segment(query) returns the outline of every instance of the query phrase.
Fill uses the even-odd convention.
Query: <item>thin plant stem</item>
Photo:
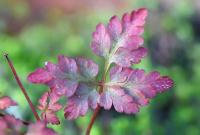
[[[86,133],[85,135],[90,135],[91,130],[94,123],[101,109],[99,105],[98,105],[96,109],[95,109],[89,124],[87,128]],[[104,71],[101,82],[100,83],[101,85],[100,86],[99,93],[101,94],[104,90],[104,84],[106,80],[106,75],[108,70],[110,66],[110,65],[106,60],[105,65]]]
[[[94,112],[90,122],[88,126],[86,131],[86,135],[90,135],[90,132],[93,125],[95,121],[100,110],[100,106],[98,105]]]
[[[34,115],[37,121],[40,121],[40,118],[34,107],[34,106],[27,93],[25,89],[20,80],[19,76],[18,76],[16,71],[13,65],[11,60],[9,58],[7,53],[5,53],[4,56],[6,59],[11,69],[16,81],[25,97]]]

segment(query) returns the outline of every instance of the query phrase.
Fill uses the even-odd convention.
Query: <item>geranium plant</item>
[[[50,88],[40,97],[39,102],[38,109],[42,111],[40,118],[37,113],[22,84],[7,54],[5,55],[16,79],[30,106],[34,115],[38,122],[34,124],[30,122],[26,122],[16,119],[12,116],[8,115],[2,115],[0,119],[0,132],[6,134],[8,128],[10,128],[13,133],[19,133],[22,126],[29,127],[26,135],[33,135],[57,134],[52,130],[47,128],[46,124],[61,124],[55,113],[59,111],[64,107],[64,117],[69,120],[73,120],[81,116],[85,116],[90,107],[94,112],[85,134],[89,135],[93,124],[101,108],[102,109],[110,110],[112,106],[118,113],[134,114],[138,113],[140,107],[148,104],[150,99],[157,95],[157,94],[165,91],[173,86],[173,81],[169,77],[160,75],[159,72],[155,71],[147,73],[142,69],[138,69],[132,68],[132,65],[140,63],[141,59],[147,55],[147,49],[143,47],[143,39],[141,36],[144,30],[144,26],[147,15],[147,11],[144,7],[140,9],[135,10],[130,13],[125,13],[121,20],[116,16],[112,17],[107,26],[101,23],[96,26],[96,29],[92,36],[91,48],[96,55],[104,58],[105,62],[102,76],[100,80],[96,79],[99,72],[99,66],[93,61],[89,59],[80,57],[72,58],[62,55],[58,55],[58,63],[55,64],[50,62],[46,62],[44,67],[36,69],[35,71],[29,74],[27,78],[29,82],[37,84],[43,84],[48,86]],[[0,109],[4,109],[8,107],[17,104],[8,97],[2,97],[0,100]],[[61,97],[67,98],[67,104],[62,104],[58,103]],[[17,123],[19,123],[17,127],[8,127]]]

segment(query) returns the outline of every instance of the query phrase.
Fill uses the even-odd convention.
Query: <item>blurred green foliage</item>
[[[97,23],[102,22],[106,23],[113,14],[120,15],[125,12],[141,7],[148,7],[150,14],[147,23],[145,34],[145,44],[149,49],[149,56],[143,60],[140,64],[132,66],[138,68],[143,68],[147,71],[157,70],[164,75],[168,75],[174,79],[175,84],[173,88],[168,92],[159,95],[151,101],[149,105],[141,109],[140,113],[133,115],[128,115],[120,114],[114,111],[107,112],[102,110],[92,130],[91,135],[200,135],[200,54],[200,32],[199,28],[200,24],[200,9],[193,0],[176,1],[170,0],[153,1],[145,0],[126,0],[117,2],[113,0],[109,6],[106,0],[101,2],[108,6],[105,10],[103,6],[98,8],[94,3],[88,6],[83,7],[88,4],[82,4],[83,8],[76,7],[76,4],[70,7],[70,11],[64,11],[57,7],[43,7],[37,6],[37,2],[28,2],[24,0],[17,1],[17,0],[0,1],[0,54],[7,52],[12,60],[22,81],[27,89],[31,99],[36,104],[41,95],[47,88],[46,86],[34,85],[27,82],[26,78],[28,74],[38,67],[42,67],[45,61],[57,62],[56,58],[58,54],[63,54],[69,56],[82,56],[91,58],[98,63],[101,68],[103,65],[103,60],[93,54],[89,47],[91,38],[91,34],[94,30]],[[8,109],[9,113],[14,114],[18,117],[27,120],[34,120],[29,108],[12,75],[4,58],[0,57],[0,89],[1,95],[9,95],[18,102],[19,106]],[[83,134],[92,114],[92,110],[85,117],[79,118],[75,121],[68,121],[63,118],[63,111],[58,113],[62,123],[61,125],[52,127],[62,135],[78,135]],[[81,3],[81,0],[77,0],[77,5]],[[67,102],[64,98],[61,102]],[[93,4],[94,8],[89,9]]]

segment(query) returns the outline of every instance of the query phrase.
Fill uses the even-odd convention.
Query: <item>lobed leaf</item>
[[[91,60],[90,60],[83,58],[78,58],[74,59],[66,57],[62,55],[58,56],[58,64],[54,64],[50,62],[47,62],[44,68],[37,69],[36,71],[32,73],[28,76],[28,80],[33,83],[37,83],[44,84],[48,85],[51,89],[54,89],[57,94],[62,95],[66,95],[67,97],[71,97],[75,92],[77,89],[79,85],[83,83],[90,84],[95,82],[95,78],[98,73],[98,65],[96,64]]]
[[[100,56],[102,56],[107,60],[109,64],[114,63],[120,66],[125,67],[129,67],[133,64],[139,63],[142,58],[146,56],[147,52],[145,48],[141,46],[143,43],[143,39],[141,36],[142,32],[143,34],[144,28],[145,20],[147,16],[147,10],[143,8],[137,10],[132,12],[131,14],[127,13],[124,14],[121,20],[116,16],[113,16],[110,20],[106,28],[106,26],[105,26],[101,23],[96,26],[96,30],[97,31],[93,32],[91,46],[93,52]]]
[[[39,110],[43,111],[42,112],[41,116],[44,121],[48,123],[56,124],[60,124],[60,122],[58,118],[55,113],[61,109],[62,107],[62,105],[58,104],[60,103],[57,103],[59,99],[59,96],[57,95],[53,92],[45,92],[41,98],[40,97],[39,103],[39,107],[38,105]]]
[[[157,72],[152,72],[148,74],[145,73],[144,70],[127,68],[123,68],[118,66],[116,66],[111,69],[110,74],[110,81],[105,84],[105,90],[100,96],[99,104],[106,109],[110,109],[112,105],[113,105],[116,111],[119,112],[123,112],[128,114],[133,113],[137,113],[139,109],[140,106],[143,106],[148,104],[149,100],[150,99],[154,97],[157,93],[160,93],[165,91],[173,86],[173,82],[170,78],[166,76],[162,76]]]
[[[48,97],[48,93],[45,93],[42,97],[39,102],[39,109],[43,111],[42,114],[42,118],[44,119],[49,123],[55,124],[59,124],[59,121],[55,114],[56,111],[60,109],[60,107],[56,102],[58,101],[51,97],[54,95],[64,95],[69,98],[67,105],[65,109],[65,117],[69,119],[74,119],[80,116],[85,115],[89,107],[93,108],[92,109],[96,108],[99,96],[98,92],[96,90],[96,82],[95,78],[98,73],[98,65],[91,60],[83,58],[78,58],[74,59],[70,58],[60,55],[58,58],[58,64],[54,64],[47,62],[44,68],[37,69],[36,71],[32,73],[28,76],[28,80],[33,83],[40,83],[48,85],[53,91],[53,93],[50,93],[49,100],[49,104],[47,104]],[[56,105],[59,109],[55,110],[56,109]]]

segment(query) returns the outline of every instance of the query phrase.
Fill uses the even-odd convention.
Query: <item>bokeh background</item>
[[[7,110],[9,113],[14,114],[19,118],[29,121],[35,121],[26,101],[18,87],[3,56],[3,52],[7,52],[12,60],[32,100],[36,104],[42,93],[47,90],[47,87],[40,85],[34,85],[27,82],[26,78],[28,74],[38,67],[42,67],[45,61],[57,62],[57,54],[63,54],[69,56],[79,56],[90,57],[102,67],[102,59],[94,55],[89,47],[91,39],[91,34],[95,29],[96,24],[100,22],[107,23],[110,17],[114,15],[120,16],[125,12],[129,12],[140,7],[145,7],[149,9],[149,15],[144,35],[145,41],[145,45],[149,50],[148,56],[143,60],[141,64],[134,66],[140,68],[144,68],[146,71],[157,70],[164,75],[168,75],[174,79],[175,84],[173,88],[167,92],[159,95],[151,101],[149,105],[141,109],[140,113],[133,115],[126,115],[118,113],[113,110],[109,111],[101,111],[92,130],[91,135],[200,135],[200,0],[95,0],[0,0],[0,95],[9,95],[19,103],[18,107],[11,108]],[[59,114],[62,124],[53,128],[62,135],[83,135],[92,114],[92,110],[84,117],[79,118],[75,121],[68,121],[63,118],[63,110]]]

